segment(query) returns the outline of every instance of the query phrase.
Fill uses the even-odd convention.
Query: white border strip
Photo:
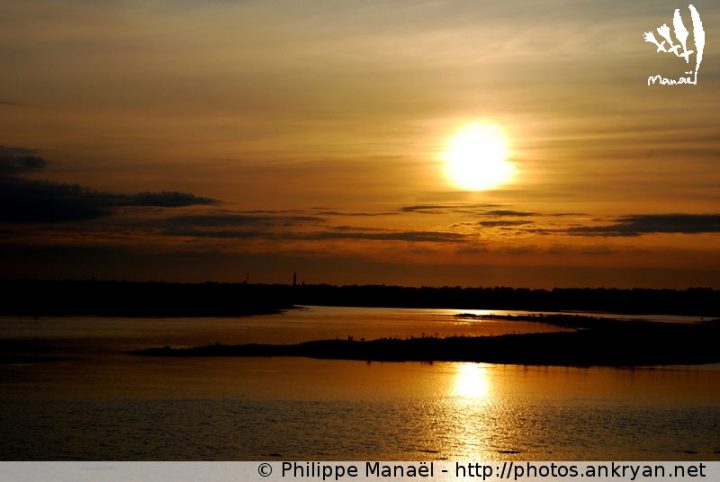
[[[445,461],[439,462],[425,461],[405,462],[373,461],[336,462],[322,461],[250,462],[0,462],[0,482],[228,482],[249,481],[262,482],[299,481],[306,482],[353,481],[409,481],[413,480],[440,481],[494,481],[545,482],[560,480],[567,482],[614,482],[629,481],[633,482],[688,481],[720,481],[720,462],[667,462],[633,461],[629,462],[607,461],[600,462],[498,461]]]

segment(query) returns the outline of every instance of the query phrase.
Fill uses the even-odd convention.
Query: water
[[[458,310],[424,310],[312,307],[279,315],[230,319],[0,318],[3,347],[11,340],[34,340],[20,352],[7,355],[0,367],[0,427],[4,436],[0,445],[0,458],[7,460],[147,460],[364,459],[567,459],[720,460],[720,366],[641,368],[636,370],[608,368],[531,367],[470,363],[374,363],[296,358],[239,358],[171,359],[136,357],[122,351],[150,346],[258,342],[286,343],[321,338],[367,337],[515,333],[556,329],[539,323],[463,320],[454,317]]]

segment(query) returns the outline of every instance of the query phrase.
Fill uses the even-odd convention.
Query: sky
[[[295,271],[300,281],[312,283],[450,286],[720,288],[720,43],[720,5],[708,0],[693,0],[707,37],[696,85],[648,85],[649,75],[678,78],[697,64],[697,51],[685,60],[644,41],[643,34],[672,22],[676,8],[690,33],[687,50],[697,49],[688,3],[662,0],[632,1],[334,0],[65,0],[3,0],[0,13],[0,277],[290,283]],[[505,134],[510,181],[473,191],[448,177],[444,154],[455,135],[471,125],[493,125]]]

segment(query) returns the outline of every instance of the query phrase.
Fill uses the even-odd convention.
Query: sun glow
[[[453,390],[455,395],[463,399],[476,400],[488,398],[491,391],[491,385],[487,368],[485,365],[474,363],[462,363],[457,365]]]
[[[441,156],[447,177],[458,188],[477,191],[493,189],[510,181],[514,174],[513,165],[507,160],[510,154],[508,141],[502,129],[494,124],[473,124],[463,128],[449,140],[446,147]]]

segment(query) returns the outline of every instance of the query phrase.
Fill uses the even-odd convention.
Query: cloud
[[[400,212],[409,213],[438,214],[468,214],[486,217],[524,217],[539,216],[540,214],[535,212],[521,211],[509,209],[502,205],[487,203],[479,204],[422,204],[406,206],[400,208]]]
[[[495,208],[500,207],[500,205],[492,204],[477,204],[473,205],[455,204],[420,204],[416,205],[413,205],[401,207],[399,211],[406,213],[440,214],[452,213],[475,214],[480,210]]]
[[[510,210],[494,210],[492,211],[488,211],[484,213],[486,216],[501,217],[525,217],[536,216],[539,214],[534,212],[529,212]]]
[[[676,233],[689,234],[716,233],[720,232],[720,214],[646,214],[642,215],[630,215],[617,218],[613,224],[598,226],[583,226],[569,228],[566,232],[573,235],[582,236],[617,237],[628,237],[654,233]]]
[[[36,151],[28,149],[0,146],[0,175],[16,175],[21,173],[43,169],[47,164],[46,160],[36,155]]]
[[[338,231],[366,231],[371,232],[369,231],[387,232],[387,229],[379,228],[365,227],[361,227],[345,225],[340,225],[338,226],[332,226],[330,229]]]
[[[176,216],[163,220],[162,223],[171,226],[220,227],[288,226],[302,224],[315,224],[324,222],[323,218],[317,216],[295,215],[258,214],[234,213],[219,213],[215,214],[207,214]]]
[[[282,232],[262,230],[204,230],[193,227],[178,227],[165,230],[163,234],[178,236],[185,236],[201,238],[236,239],[258,239],[281,240],[316,241],[339,240],[364,240],[420,242],[461,242],[467,237],[460,233],[425,231],[380,232],[372,230],[355,231],[347,230],[304,232]]]
[[[44,169],[48,163],[45,159],[37,155],[37,150],[0,146],[0,222],[20,223],[59,222],[89,220],[111,215],[114,207],[161,207],[170,208],[197,205],[209,205],[218,202],[213,199],[197,196],[193,194],[169,191],[128,194],[100,192],[75,184],[58,183],[49,181],[25,179],[21,175]]]
[[[309,233],[306,239],[322,240],[333,239],[377,240],[391,240],[415,242],[458,242],[463,240],[466,236],[459,233],[427,231],[382,232],[352,231],[343,231],[339,232],[327,232]],[[306,236],[302,233],[301,236]]]
[[[445,205],[414,205],[410,206],[401,207],[400,211],[407,213],[413,213],[417,212],[429,214],[440,214],[447,211],[451,206]]]
[[[9,178],[4,179],[0,178],[0,221],[4,222],[21,223],[75,221],[97,218],[108,214],[106,205],[96,202],[94,193],[77,185],[61,184],[56,183]]]
[[[213,204],[217,202],[209,198],[199,197],[189,193],[171,192],[148,192],[127,195],[123,194],[98,192],[75,184],[64,184],[45,181],[37,181],[8,177],[0,179],[0,222],[23,223],[79,221],[94,219],[111,215],[114,207],[127,207],[138,206],[171,208],[184,206]]]
[[[182,236],[211,239],[260,239],[282,241],[320,241],[343,240],[399,241],[426,243],[438,242],[442,243],[463,241],[467,236],[460,233],[440,231],[395,231],[371,227],[335,226],[326,226],[324,230],[308,230],[308,226],[317,226],[326,222],[324,218],[316,215],[275,213],[271,211],[251,211],[247,212],[224,212],[175,216],[160,220],[152,220],[153,225],[162,227],[161,233],[170,236]]]
[[[129,195],[95,193],[101,199],[105,196],[109,205],[114,206],[148,206],[171,207],[182,207],[194,205],[210,205],[217,204],[217,200],[210,198],[197,196],[191,193],[185,193],[173,191],[164,191],[160,192],[145,192]]]
[[[506,227],[517,226],[531,224],[533,223],[531,221],[519,220],[500,220],[496,221],[484,221],[477,223],[484,227]]]
[[[322,210],[315,213],[319,215],[334,216],[340,216],[363,217],[368,217],[383,216],[396,215],[399,213],[393,212],[380,212],[376,213],[368,212],[347,212],[332,210]]]

